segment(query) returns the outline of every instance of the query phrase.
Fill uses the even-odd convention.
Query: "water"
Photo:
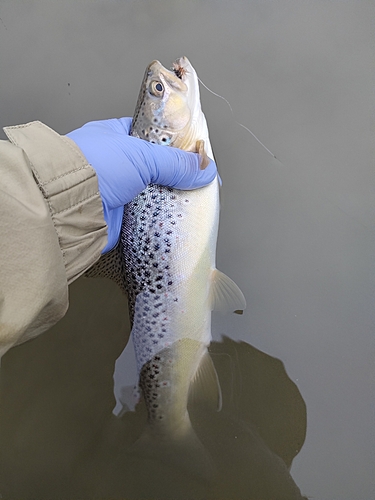
[[[141,432],[145,417],[142,409],[119,420],[111,414],[114,404],[112,377],[115,361],[125,346],[129,333],[126,301],[113,283],[80,278],[70,289],[70,308],[66,317],[46,334],[7,353],[1,367],[0,492],[4,498],[28,499],[131,498],[260,498],[260,491],[291,498],[293,487],[285,467],[291,463],[291,477],[304,495],[321,500],[369,500],[374,497],[373,370],[374,340],[374,177],[370,103],[373,98],[372,31],[373,6],[367,2],[230,2],[127,2],[107,1],[53,2],[38,0],[28,3],[5,0],[0,7],[0,118],[2,126],[40,119],[63,134],[89,120],[132,114],[145,66],[156,57],[165,65],[186,53],[206,85],[230,101],[237,121],[249,127],[283,164],[276,162],[230,115],[226,103],[202,89],[202,101],[223,183],[221,221],[218,248],[218,267],[237,282],[247,298],[248,308],[244,315],[214,316],[212,350],[224,393],[223,413],[191,407],[192,420],[220,470],[220,478],[211,490],[174,467],[129,457],[125,450]]]

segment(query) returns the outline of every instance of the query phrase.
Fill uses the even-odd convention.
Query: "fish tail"
[[[184,426],[183,433],[180,428],[173,432],[163,433],[155,432],[149,424],[142,435],[129,449],[129,453],[134,457],[144,460],[150,460],[158,463],[160,467],[188,476],[195,480],[206,483],[214,481],[215,475],[215,468],[211,457],[197,435],[188,419]]]

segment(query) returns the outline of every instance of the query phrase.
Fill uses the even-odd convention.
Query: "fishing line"
[[[234,120],[236,124],[240,126],[250,133],[257,142],[275,159],[281,163],[280,161],[273,152],[266,147],[250,129],[241,123],[236,120],[232,106],[226,98],[216,93],[206,86],[198,76],[198,78],[199,82],[210,92],[214,95],[220,98],[226,102],[229,107],[232,114]]]

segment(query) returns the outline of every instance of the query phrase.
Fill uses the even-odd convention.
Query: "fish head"
[[[173,62],[173,69],[169,70],[156,60],[150,63],[146,69],[132,123],[131,135],[141,138],[153,143],[171,146],[190,151],[196,151],[196,141],[208,138],[207,124],[201,108],[200,101],[198,77],[187,57],[182,57]]]

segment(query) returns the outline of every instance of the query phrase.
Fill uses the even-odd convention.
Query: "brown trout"
[[[140,440],[149,451],[153,440],[186,443],[198,449],[197,439],[191,425],[187,408],[189,396],[196,394],[200,401],[211,401],[219,410],[221,402],[221,393],[216,373],[207,349],[211,339],[211,310],[231,311],[242,310],[246,307],[244,296],[235,283],[214,267],[219,217],[219,182],[217,177],[208,186],[195,190],[183,191],[152,184],[125,206],[119,247],[125,276],[140,389],[148,411],[148,426]],[[201,109],[198,79],[194,69],[185,56],[175,61],[172,72],[154,60],[146,69],[132,123],[131,135],[155,143],[200,153],[213,159],[206,119]]]

